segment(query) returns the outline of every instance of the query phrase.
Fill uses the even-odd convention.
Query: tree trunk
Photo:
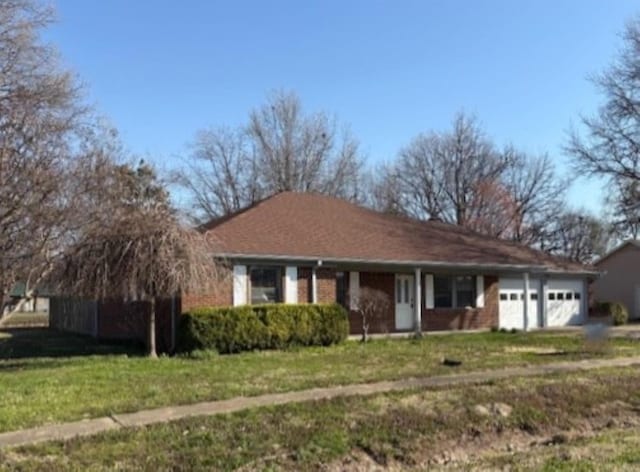
[[[152,358],[157,358],[156,341],[156,297],[152,295],[150,302],[149,320],[148,327],[148,356]]]
[[[361,341],[362,343],[366,343],[368,338],[368,334],[369,324],[366,317],[362,315],[362,322],[363,320],[362,327],[362,336]]]

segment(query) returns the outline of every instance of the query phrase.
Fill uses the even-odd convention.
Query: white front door
[[[395,294],[395,330],[409,330],[413,329],[414,312],[414,296],[413,289],[414,279],[413,275],[396,275]]]

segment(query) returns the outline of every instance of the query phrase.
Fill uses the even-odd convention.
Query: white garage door
[[[549,280],[547,296],[547,326],[556,327],[581,324],[583,320],[582,311],[582,300],[584,296],[583,289],[583,282],[580,280]]]
[[[509,329],[525,329],[524,306],[524,284],[523,279],[501,278],[499,284],[499,327]],[[528,324],[529,328],[538,326],[538,290],[540,285],[538,280],[533,279],[529,281]]]

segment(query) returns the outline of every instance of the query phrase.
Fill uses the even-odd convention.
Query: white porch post
[[[312,303],[315,303],[314,304],[318,302],[317,291],[317,280],[316,267],[312,267]]]
[[[415,268],[414,280],[415,282],[414,310],[414,328],[416,336],[420,336],[422,334],[421,317],[422,298],[421,287],[421,268]]]
[[[541,323],[542,327],[548,327],[548,277],[543,277],[541,281],[541,302],[539,306],[541,310]]]
[[[528,332],[530,324],[529,321],[529,300],[530,296],[529,291],[529,273],[525,272],[523,276],[524,290],[524,300],[523,307],[524,313],[523,311],[524,317],[524,330]]]

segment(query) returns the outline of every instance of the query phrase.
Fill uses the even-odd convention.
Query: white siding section
[[[426,291],[425,295],[426,307],[428,309],[433,309],[435,305],[434,302],[434,278],[433,274],[426,274],[425,279]]]
[[[360,289],[360,281],[359,272],[349,272],[349,305],[351,309],[357,309],[357,300],[359,295]]]
[[[483,308],[485,304],[484,287],[484,278],[481,274],[476,277],[476,291],[477,295],[476,300],[476,307],[479,308]]]
[[[285,296],[284,303],[298,303],[298,270],[296,266],[287,266],[285,273]]]
[[[243,265],[235,265],[233,268],[233,306],[246,305],[247,303],[247,267]]]

